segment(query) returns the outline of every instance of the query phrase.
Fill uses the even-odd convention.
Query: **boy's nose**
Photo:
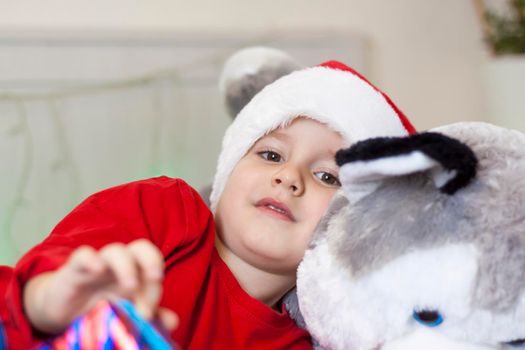
[[[302,194],[304,191],[304,185],[300,173],[289,168],[284,168],[274,174],[272,178],[272,186],[285,186],[286,189],[291,191],[293,195],[297,196]]]

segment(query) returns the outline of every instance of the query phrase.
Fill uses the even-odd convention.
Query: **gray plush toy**
[[[525,134],[482,123],[459,123],[403,138],[383,138],[366,140],[338,153],[337,157],[343,189],[334,199],[327,214],[318,227],[298,271],[297,292],[298,303],[306,326],[321,349],[371,350],[454,349],[508,349],[525,348]],[[296,310],[293,296],[286,301],[293,315]]]

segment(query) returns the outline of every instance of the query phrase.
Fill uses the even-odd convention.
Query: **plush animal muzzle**
[[[377,347],[375,350],[401,350],[414,349],[437,350],[488,350],[495,349],[495,347],[478,344],[473,344],[466,342],[456,341],[440,334],[423,328],[421,328],[403,337],[389,342],[386,345]]]
[[[365,140],[337,154],[343,190],[335,198],[316,231],[298,271],[297,293],[300,309],[309,330],[323,349],[383,350],[438,349],[525,349],[525,170],[525,134],[481,123],[461,123],[405,138],[385,138]]]

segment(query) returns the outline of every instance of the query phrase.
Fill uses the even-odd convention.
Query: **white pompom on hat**
[[[225,133],[210,198],[212,212],[216,210],[218,202],[231,172],[239,161],[258,139],[276,129],[289,123],[297,117],[307,117],[321,122],[342,135],[346,146],[363,139],[382,136],[401,136],[415,132],[414,127],[401,111],[396,107],[389,97],[374,86],[353,69],[337,61],[329,61],[320,65],[296,71],[282,77],[262,89],[240,112]]]

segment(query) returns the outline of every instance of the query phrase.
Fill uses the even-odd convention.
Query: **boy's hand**
[[[157,315],[168,329],[174,328],[177,322],[175,314],[167,309],[157,310],[162,291],[161,285],[163,276],[163,258],[159,250],[149,240],[137,240],[126,245],[119,243],[110,244],[97,251],[90,247],[84,246],[75,250],[65,265],[56,271],[40,275],[30,280],[25,287],[24,294],[24,302],[25,310],[32,325],[40,331],[50,334],[57,334],[64,330],[74,319],[88,311],[101,299],[112,300],[119,298],[126,298],[132,300],[143,317],[150,319]]]

